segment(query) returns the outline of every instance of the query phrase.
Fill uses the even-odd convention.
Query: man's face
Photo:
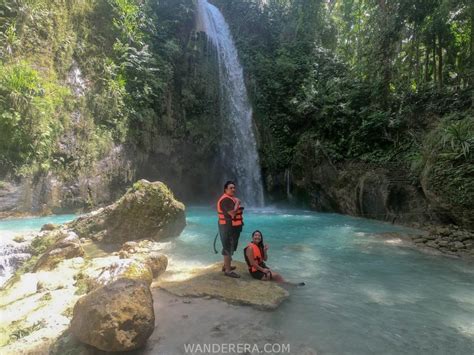
[[[235,194],[235,185],[233,184],[229,184],[226,189],[225,192],[226,194],[230,196],[234,196]]]

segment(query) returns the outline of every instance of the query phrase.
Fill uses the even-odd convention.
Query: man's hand
[[[235,199],[234,197],[235,201],[234,211],[237,211],[240,207],[241,202],[240,199],[236,198]]]

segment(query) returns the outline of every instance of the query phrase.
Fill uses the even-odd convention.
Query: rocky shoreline
[[[424,233],[411,235],[410,238],[415,245],[422,250],[431,250],[436,251],[446,256],[465,258],[474,258],[474,232],[460,228],[454,225],[448,226],[429,226]]]
[[[162,242],[178,236],[185,225],[184,207],[161,182],[151,183],[142,179],[114,204],[82,216],[62,226],[47,224],[37,233],[22,243],[28,243],[31,256],[16,272],[0,290],[0,353],[5,354],[101,354],[110,351],[130,351],[138,354],[160,352],[171,347],[179,353],[184,353],[182,336],[196,343],[206,334],[210,344],[214,333],[219,333],[223,342],[237,342],[236,336],[248,343],[259,344],[258,334],[266,334],[275,341],[280,339],[279,332],[263,325],[242,339],[240,332],[235,333],[233,322],[238,321],[243,332],[254,323],[255,317],[242,318],[242,314],[251,313],[244,305],[256,309],[273,310],[290,295],[288,291],[273,283],[263,283],[253,279],[244,271],[245,265],[239,262],[237,266],[244,276],[238,280],[225,277],[221,271],[221,263],[185,271],[173,266],[168,267],[168,257],[162,253]],[[217,301],[217,307],[234,307],[231,313],[216,313],[214,319],[202,322],[198,313],[213,308]],[[183,329],[183,322],[199,322],[200,327],[186,327],[187,331],[176,334],[176,327]],[[171,319],[166,304],[173,304],[172,312],[185,313],[178,319]],[[301,354],[316,354],[311,348],[299,347]],[[192,303],[200,303],[199,310],[188,307]],[[169,338],[169,343],[162,341],[164,334]],[[266,311],[257,315],[257,319],[263,318]],[[195,296],[206,299],[194,300]]]

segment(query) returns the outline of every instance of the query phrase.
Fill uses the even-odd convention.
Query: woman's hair
[[[253,239],[253,238],[256,233],[260,233],[261,237],[261,240],[259,244],[257,244],[257,245],[261,251],[263,257],[264,253],[264,241],[262,232],[258,230],[254,230],[256,231],[252,232],[252,241]]]

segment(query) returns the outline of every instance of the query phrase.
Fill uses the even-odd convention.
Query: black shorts
[[[225,225],[219,225],[219,230],[221,242],[223,247],[222,251],[222,255],[232,256],[235,251],[236,251],[241,230],[241,227],[236,228],[232,227],[228,227]]]
[[[262,280],[262,279],[265,275],[266,274],[261,271],[257,270],[258,271],[252,272],[250,271],[251,276],[256,279],[261,280]],[[272,278],[271,271],[270,273],[270,279],[269,277],[270,281]]]

